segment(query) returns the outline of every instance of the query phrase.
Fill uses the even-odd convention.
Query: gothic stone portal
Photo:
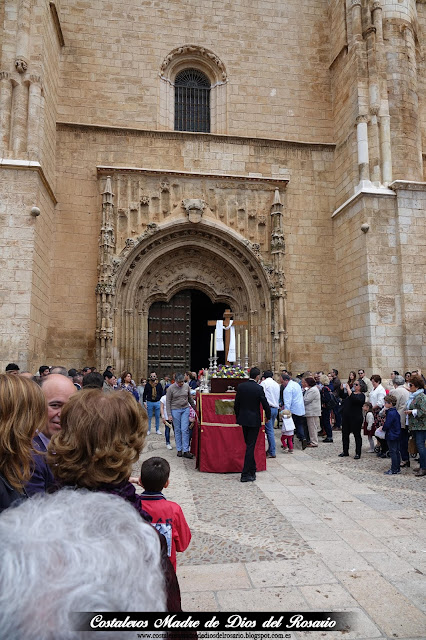
[[[97,288],[97,361],[101,367],[112,362],[118,370],[130,369],[135,377],[146,375],[154,353],[152,345],[158,342],[148,331],[150,308],[156,303],[168,304],[176,294],[185,290],[196,290],[205,294],[213,304],[221,303],[232,309],[236,321],[248,321],[249,363],[279,370],[286,361],[285,297],[283,263],[284,242],[282,230],[282,207],[278,191],[269,182],[219,181],[217,176],[174,183],[174,188],[179,188],[180,206],[178,197],[173,205],[168,201],[171,185],[163,179],[160,183],[164,219],[150,209],[151,196],[140,195],[142,187],[154,191],[155,176],[142,176],[136,171],[130,177],[117,174],[115,188],[119,194],[119,207],[115,205],[112,178],[107,178],[103,185],[99,264],[99,278]],[[236,192],[243,202],[257,202],[262,214],[247,212],[247,204],[238,210],[243,227],[236,229],[234,217],[224,220],[221,211],[230,211],[235,205]],[[122,182],[130,179],[129,185],[135,188],[134,201],[126,202]],[[182,198],[182,195],[213,193],[216,200],[207,203],[203,198]],[[190,364],[195,370],[185,341],[182,364]],[[197,220],[192,219],[196,210]],[[151,313],[152,318],[161,316]]]

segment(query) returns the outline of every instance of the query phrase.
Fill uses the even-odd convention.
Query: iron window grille
[[[210,82],[206,75],[200,71],[195,69],[185,69],[176,76],[175,83],[175,130],[180,131],[203,132],[210,132]]]

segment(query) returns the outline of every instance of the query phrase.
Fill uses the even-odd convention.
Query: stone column
[[[358,167],[359,171],[359,180],[361,186],[366,186],[365,183],[370,183],[369,157],[368,140],[368,116],[364,115],[359,115],[356,121],[357,135]]]
[[[38,158],[40,150],[40,144],[39,129],[41,113],[41,86],[40,77],[36,76],[30,76],[29,94],[28,113],[27,149],[30,159],[34,159]]]
[[[3,157],[6,155],[9,148],[12,100],[12,85],[9,72],[1,71],[0,74],[0,156]]]
[[[392,178],[413,181],[421,181],[423,177],[422,142],[418,89],[416,40],[421,41],[415,0],[399,0],[397,4],[391,0],[382,0],[384,45],[386,53],[385,60],[388,89],[390,124],[391,130],[389,138],[392,146]],[[383,137],[383,145],[388,141],[388,131]],[[375,9],[374,14],[379,10]]]
[[[13,106],[12,129],[11,135],[12,149],[15,155],[19,155],[26,151],[27,137],[28,104],[28,95],[29,95],[27,83],[22,82],[14,87],[13,94]]]

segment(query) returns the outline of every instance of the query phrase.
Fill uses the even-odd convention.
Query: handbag
[[[408,442],[408,447],[407,445],[408,453],[411,455],[416,455],[418,452],[417,443],[416,445],[416,440],[411,436]]]
[[[386,439],[386,434],[381,428],[377,428],[374,433],[375,437],[382,439]]]

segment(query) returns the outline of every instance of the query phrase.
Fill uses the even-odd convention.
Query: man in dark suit
[[[248,381],[240,384],[237,388],[234,407],[237,423],[242,426],[246,449],[244,465],[241,475],[241,482],[253,482],[256,478],[256,468],[254,451],[261,423],[260,403],[263,406],[267,420],[271,419],[271,411],[263,389],[258,383],[260,376],[260,371],[256,366],[250,369]]]

